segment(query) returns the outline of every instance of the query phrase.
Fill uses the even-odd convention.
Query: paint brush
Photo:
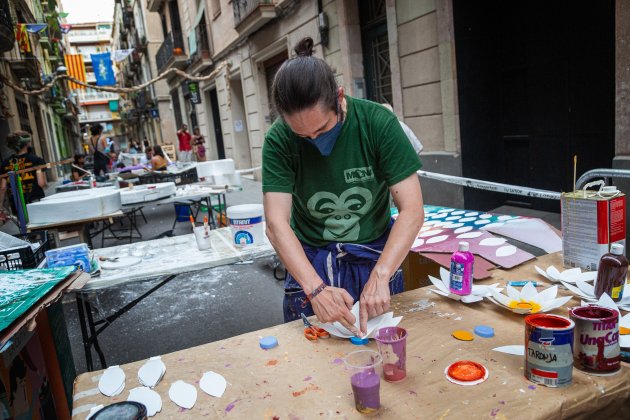
[[[573,190],[575,193],[576,187],[576,182],[577,164],[577,155],[574,155],[573,160],[574,167],[573,182]]]
[[[193,229],[194,231],[195,225],[195,221],[191,213],[189,216],[189,218]]]

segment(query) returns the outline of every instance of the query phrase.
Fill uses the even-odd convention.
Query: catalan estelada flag
[[[73,77],[83,82],[86,82],[86,74],[84,62],[84,58],[82,54],[75,54],[71,55],[67,54],[64,57],[68,75]],[[73,82],[69,82],[69,89],[84,89],[84,87]]]
[[[31,51],[30,41],[28,33],[26,24],[17,23],[15,27],[15,35],[19,48],[22,53],[30,53]]]

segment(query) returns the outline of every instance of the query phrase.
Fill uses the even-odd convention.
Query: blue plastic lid
[[[351,343],[355,345],[365,345],[369,343],[369,339],[367,338],[362,338],[354,336],[350,338]]]
[[[272,336],[268,336],[260,339],[259,344],[262,349],[270,349],[275,347],[278,345],[278,341],[276,337]]]
[[[475,334],[481,337],[486,338],[490,338],[494,336],[494,329],[491,327],[483,325],[478,325],[480,326],[475,326],[474,331]]]

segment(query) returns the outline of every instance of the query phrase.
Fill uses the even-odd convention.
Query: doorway
[[[212,116],[212,125],[215,138],[216,150],[218,160],[219,159],[225,159],[225,152],[219,108],[217,93],[216,89],[211,89],[209,92],[209,96],[210,112]]]
[[[483,2],[453,0],[463,176],[555,191],[570,191],[573,187],[573,155],[578,155],[578,174],[594,168],[610,167],[614,155],[615,47],[614,1],[608,0],[597,3],[596,7],[586,3],[563,1],[506,2],[498,0]],[[547,211],[559,212],[559,202],[469,189],[464,189],[466,209],[488,210],[503,205],[514,205]]]
[[[230,80],[231,110],[232,115],[233,149],[233,156],[236,168],[241,169],[246,169],[252,167],[250,146],[248,132],[247,116],[245,108],[242,84],[239,74]]]

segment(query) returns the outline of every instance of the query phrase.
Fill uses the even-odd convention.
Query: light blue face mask
[[[337,111],[338,121],[335,126],[328,131],[321,134],[314,139],[306,138],[304,139],[316,147],[322,156],[328,156],[330,155],[339,136],[342,130],[343,126],[343,121],[339,119],[340,114],[340,109],[339,104],[337,99]]]

